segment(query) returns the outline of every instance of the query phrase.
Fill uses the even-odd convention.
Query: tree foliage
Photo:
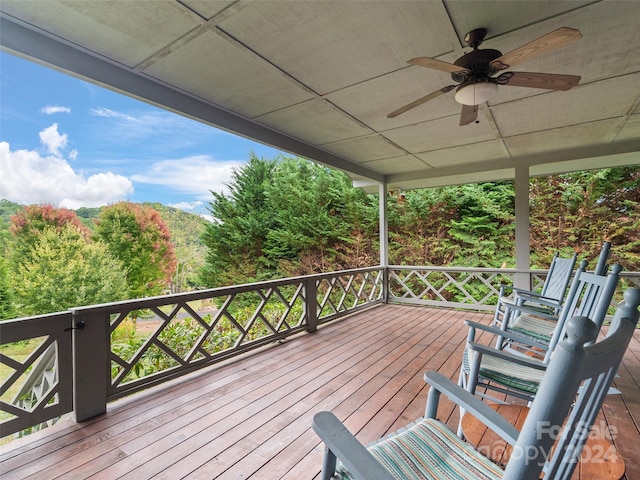
[[[128,202],[120,202],[108,207],[103,208],[98,219],[95,233],[96,237],[105,243],[110,253],[122,262],[126,269],[126,277],[132,297],[137,298],[160,294],[168,285],[175,270],[176,260],[169,230],[158,212],[152,208]]]
[[[242,169],[234,170],[231,181],[228,185],[229,194],[212,192],[213,198],[208,209],[215,220],[206,226],[203,236],[203,242],[207,248],[207,255],[202,277],[205,285],[216,286],[269,277],[273,272],[273,267],[263,253],[263,247],[268,233],[275,225],[273,212],[268,205],[264,187],[272,180],[275,163],[259,158],[252,154],[249,161]]]
[[[610,241],[613,246],[613,260],[620,263],[624,269],[636,271],[640,270],[640,169],[636,167],[624,167],[531,179],[531,208],[530,212],[532,263],[548,266],[554,251],[576,252],[589,260],[596,258],[603,241]]]
[[[298,275],[322,271],[368,265],[375,236],[375,230],[364,231],[377,221],[371,219],[370,199],[360,190],[352,188],[349,179],[344,174],[304,160],[283,157],[270,161],[252,156],[245,168],[234,171],[228,194],[212,192],[214,198],[210,205],[210,211],[215,220],[204,229],[203,240],[208,249],[203,281],[206,286],[217,286],[282,276]]]
[[[255,158],[244,168],[236,171],[228,195],[215,194],[210,209],[217,221],[206,229],[204,240],[208,248],[207,269],[202,282],[208,286],[242,283],[249,280],[280,277],[378,264],[378,198],[352,187],[349,179],[341,173],[302,160],[282,157],[272,162]],[[499,268],[515,266],[515,196],[513,182],[506,181],[389,193],[388,208],[390,263],[409,265],[448,265]],[[613,261],[620,262],[626,270],[640,270],[640,169],[631,167],[600,170],[532,179],[530,190],[531,212],[531,255],[533,268],[547,268],[555,251],[568,255],[577,252],[583,259],[592,260],[597,256],[604,240],[611,241],[614,247]]]
[[[11,284],[11,277],[9,271],[9,264],[4,254],[0,258],[0,320],[14,318],[16,315],[13,290]]]
[[[349,257],[347,248],[358,237],[359,229],[363,227],[362,211],[365,206],[362,192],[351,187],[351,183],[347,176],[340,172],[300,159],[282,159],[275,165],[273,178],[265,187],[266,199],[275,224],[267,234],[263,251],[265,255],[279,271],[290,275],[312,273],[355,266]]]
[[[199,277],[207,251],[201,240],[207,221],[202,216],[186,212],[176,208],[168,207],[158,203],[142,204],[158,211],[169,229],[176,257],[176,265],[171,280],[171,293],[178,293],[190,290],[199,285]]]
[[[499,268],[513,256],[514,226],[514,194],[511,182],[477,184],[410,191],[390,199],[393,222],[389,226],[391,241],[391,263],[410,265],[447,265],[487,267]]]
[[[122,203],[98,209],[80,209],[76,212],[45,205],[23,207],[4,200],[0,201],[0,243],[4,264],[0,263],[0,316],[25,315],[26,289],[36,292],[36,283],[20,285],[29,270],[38,271],[43,291],[48,291],[49,276],[61,281],[50,269],[65,271],[63,265],[47,258],[58,248],[79,248],[79,239],[70,239],[69,228],[85,242],[105,249],[121,263],[113,267],[132,289],[123,295],[137,297],[160,293],[171,284],[174,291],[200,286],[232,285],[258,280],[377,265],[379,261],[378,228],[379,198],[353,187],[345,174],[301,159],[282,157],[269,161],[252,155],[247,165],[234,171],[227,193],[214,193],[209,209],[215,221],[211,222],[156,204],[148,205]],[[475,184],[390,193],[387,199],[391,264],[485,267],[515,266],[513,182],[490,182]],[[531,264],[533,268],[547,268],[555,251],[593,261],[605,240],[613,242],[612,259],[628,271],[640,271],[640,167],[626,167],[535,178],[530,180]],[[86,279],[75,269],[66,278]],[[90,229],[97,214],[99,224]],[[96,302],[113,300],[106,295]],[[84,304],[92,301],[71,297]],[[65,258],[74,265],[81,260]],[[195,274],[204,263],[199,279]],[[51,303],[40,307],[55,308]],[[55,231],[60,238],[51,239]]]
[[[110,255],[105,244],[92,242],[85,238],[83,230],[74,225],[68,224],[61,227],[46,226],[34,243],[28,259],[19,263],[16,273],[16,280],[14,287],[17,305],[21,315],[31,315],[62,311],[74,306],[87,305],[121,300],[127,297],[127,287],[124,266],[116,259]]]
[[[89,238],[90,234],[89,230],[78,218],[74,211],[66,208],[57,208],[50,204],[43,204],[39,205],[30,205],[23,208],[11,217],[11,225],[10,230],[16,240],[14,247],[14,258],[20,263],[27,261],[30,253],[38,242],[42,233],[48,228],[52,228],[60,232],[70,225],[75,226],[85,238]]]

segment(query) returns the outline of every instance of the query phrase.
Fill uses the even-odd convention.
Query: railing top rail
[[[472,271],[494,273],[503,273],[507,274],[520,273],[531,273],[546,272],[546,270],[522,270],[511,268],[497,268],[475,267],[466,267],[444,266],[423,266],[401,265],[391,265],[387,268],[392,269],[417,270],[425,271],[428,270],[434,271],[461,272],[467,272]]]
[[[76,314],[87,312],[106,312],[121,311],[123,307],[133,309],[141,309],[173,303],[194,301],[219,296],[238,294],[258,290],[264,288],[276,287],[299,284],[301,282],[314,279],[331,278],[337,276],[381,270],[382,266],[369,267],[308,275],[256,282],[239,285],[229,286],[184,293],[165,295],[86,306],[74,307],[69,310]]]
[[[29,317],[24,317],[16,319],[4,320],[0,323],[0,327],[2,331],[0,342],[2,344],[14,342],[52,333],[61,333],[66,327],[71,325],[71,312],[59,312]]]
[[[501,268],[471,267],[459,267],[437,266],[424,266],[402,265],[389,265],[389,269],[407,270],[428,271],[464,272],[471,271],[489,273],[499,273],[512,274],[516,273],[531,274],[543,274],[549,271],[546,269],[527,269]],[[622,270],[620,273],[620,277],[631,278],[640,278],[640,272]]]
[[[621,277],[632,278],[639,278],[640,280],[640,272],[626,272],[623,270],[620,274]]]

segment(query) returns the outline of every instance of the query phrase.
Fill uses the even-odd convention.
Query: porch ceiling
[[[237,1],[173,0],[100,2],[3,0],[0,4],[2,49],[170,110],[275,147],[347,171],[360,187],[385,180],[391,188],[413,188],[488,180],[513,178],[515,165],[529,165],[531,176],[610,166],[640,164],[640,57],[636,34],[640,25],[636,2],[624,1],[407,1]],[[463,41],[466,32],[483,26],[489,32],[482,48],[495,48],[505,53],[563,25],[581,30],[584,38],[519,65],[515,70],[581,75],[580,86],[566,92],[502,86],[497,96],[480,110],[478,124],[458,127],[460,109],[451,92],[391,120],[385,117],[390,111],[453,82],[447,73],[406,64],[411,57],[428,56],[451,62],[467,50]]]

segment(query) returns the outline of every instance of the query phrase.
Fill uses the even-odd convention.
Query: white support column
[[[387,184],[383,182],[379,184],[379,231],[380,265],[383,269],[383,282],[384,302],[388,304],[389,292],[389,274],[388,270],[389,262],[388,239],[388,220],[387,207],[388,195]]]
[[[388,192],[386,183],[381,183],[379,186],[379,228],[380,258],[380,265],[386,268],[389,264],[388,251],[388,227],[387,204],[387,200]]]
[[[516,219],[515,232],[516,254],[516,270],[527,271],[530,269],[530,238],[529,205],[529,167],[526,165],[515,167],[515,215]],[[514,286],[518,288],[531,289],[530,275],[527,273],[516,273],[514,281]]]

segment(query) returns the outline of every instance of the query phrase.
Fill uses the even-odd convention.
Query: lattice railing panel
[[[499,294],[500,283],[513,284],[513,274],[498,270],[443,269],[443,268],[432,269],[405,267],[392,267],[389,271],[389,291],[390,299],[415,303],[423,303],[431,305],[460,306],[484,309],[494,307]]]
[[[2,323],[0,354],[0,428],[2,437],[15,434],[19,436],[39,430],[56,422],[60,416],[71,411],[72,403],[71,367],[70,314],[53,314],[49,316],[35,317]]]
[[[246,350],[256,344],[263,344],[275,340],[303,327],[306,320],[304,282],[267,286],[209,298],[206,302],[202,300],[151,306],[143,311],[126,309],[110,315],[110,333],[111,395],[146,382],[148,377],[159,376],[177,369],[190,369],[218,358]]]
[[[318,318],[322,319],[351,311],[357,308],[384,299],[383,270],[378,270],[360,272],[352,272],[320,279],[317,283]]]

